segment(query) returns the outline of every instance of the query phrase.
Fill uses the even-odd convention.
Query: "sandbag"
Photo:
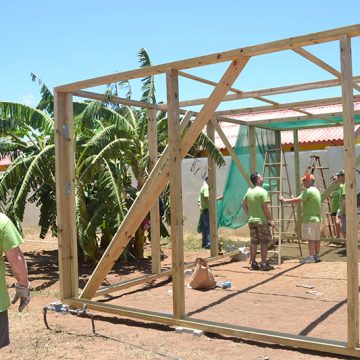
[[[205,260],[201,258],[197,258],[194,263],[195,267],[190,280],[189,286],[193,289],[210,289],[216,287],[216,282],[214,279],[213,275],[212,275],[207,263],[206,260]]]

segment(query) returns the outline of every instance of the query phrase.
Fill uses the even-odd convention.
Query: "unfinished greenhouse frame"
[[[354,134],[355,118],[353,89],[360,90],[360,77],[353,77],[352,70],[351,39],[360,35],[360,24],[218,53],[109,75],[55,87],[56,153],[56,185],[60,287],[62,302],[74,307],[80,307],[86,304],[88,309],[156,322],[202,330],[209,332],[283,345],[352,356],[360,357],[359,335],[358,256],[355,154],[355,141]],[[316,128],[330,126],[343,126],[344,138],[346,185],[347,243],[347,342],[322,339],[194,319],[185,315],[184,268],[183,228],[181,162],[205,126],[209,135],[214,138],[214,130],[218,133],[236,163],[236,155],[219,125],[220,121],[229,121],[249,126],[249,136],[251,169],[255,169],[255,127],[272,129],[275,123],[277,134],[282,131],[281,123],[293,123],[295,156],[298,152],[297,133],[300,122],[306,122],[306,128]],[[80,293],[78,284],[77,237],[75,218],[75,190],[73,118],[73,96],[108,101],[104,95],[82,90],[90,87],[166,73],[167,104],[153,104],[116,97],[111,97],[110,102],[148,109],[149,125],[149,156],[153,165],[151,173],[90,278]],[[152,224],[159,224],[158,197],[170,180],[172,265],[172,270],[162,272],[160,265],[160,237],[156,226],[152,226],[152,274],[137,279],[106,287],[99,287],[131,239],[146,213],[150,211]],[[292,50],[333,75],[336,79],[247,92],[232,88],[233,84],[251,57],[278,52]],[[95,302],[93,298],[128,287],[156,279],[164,276],[172,276],[173,286],[173,315]],[[233,119],[230,114],[240,114],[244,109],[215,112],[221,102],[246,98],[253,98],[266,102],[268,106],[246,109],[250,113],[273,109],[291,109],[295,114],[287,118],[256,120]],[[331,86],[341,86],[342,96],[338,98],[321,99],[287,104],[279,104],[263,96],[323,88]],[[180,76],[214,86],[211,96],[205,98],[180,101],[178,91],[178,80]],[[216,181],[215,166],[209,157],[209,171],[211,235],[211,259],[218,259],[224,255],[218,255],[216,220]],[[341,70],[337,70],[307,51],[303,47],[328,42],[339,42]],[[200,67],[221,62],[231,62],[218,83],[185,73],[185,69]],[[158,159],[157,153],[156,110],[168,111],[168,146]],[[315,115],[303,109],[308,105],[342,103],[342,113]],[[187,111],[183,109],[193,105],[203,105],[199,112]],[[237,165],[248,183],[249,177],[239,161]],[[189,129],[181,136],[182,129],[191,121]],[[300,178],[298,165],[295,178]],[[180,114],[184,115],[180,123]]]

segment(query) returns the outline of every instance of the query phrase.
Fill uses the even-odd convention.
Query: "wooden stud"
[[[294,159],[295,181],[295,197],[299,196],[301,191],[300,174],[300,162],[299,149],[298,134],[298,130],[294,130],[293,132],[294,154]],[[302,237],[301,216],[301,204],[297,202],[296,207],[297,216],[296,219],[297,221],[296,226],[298,238],[298,241],[301,241]]]
[[[229,110],[220,111],[216,112],[216,115],[223,115],[221,116],[227,115],[236,114],[234,115],[242,114],[262,112],[266,112],[271,111],[285,109],[292,109],[302,107],[308,107],[322,105],[336,105],[342,103],[342,97],[335,97],[331,98],[327,98],[297,102],[279,104],[272,106],[261,106],[245,108]],[[360,95],[354,96],[354,101],[360,101]]]
[[[249,126],[249,145],[250,165],[250,172],[251,174],[257,171],[256,152],[256,134],[255,127],[251,126]]]
[[[233,101],[242,99],[253,98],[259,96],[263,96],[276,95],[294,92],[298,92],[338,86],[341,85],[341,81],[338,79],[331,79],[333,80],[318,81],[300,84],[294,85],[289,85],[280,87],[263,89],[235,94],[226,95],[222,101]],[[198,98],[200,99],[185,100],[180,102],[180,107],[185,107],[201,105],[206,102],[207,98]],[[226,113],[226,110],[219,113],[222,114]],[[231,112],[233,110],[229,110],[227,113]],[[356,76],[353,80],[358,79]]]
[[[348,344],[349,348],[356,348],[359,344],[359,303],[358,280],[358,249],[357,230],[356,177],[355,157],[354,114],[353,98],[352,77],[351,42],[349,37],[345,35],[340,38],[340,43],[342,83],[343,108],[344,146],[345,178],[346,194],[345,198],[346,204],[346,226],[347,268],[347,292],[348,334]]]
[[[73,91],[72,94],[74,96],[81,97],[89,99],[93,99],[98,100],[104,102],[109,102],[117,104],[132,106],[141,108],[154,109],[158,109],[164,111],[166,111],[166,105],[164,104],[161,105],[157,104],[152,104],[141,101],[131,100],[132,99],[123,98],[116,96],[112,96],[110,97],[103,94],[99,94],[92,92],[79,90],[77,91]]]
[[[216,164],[215,160],[211,156],[211,154],[208,154],[208,174],[209,196],[209,208],[210,230],[210,242],[211,246],[210,248],[211,256],[216,256],[218,253],[218,248],[217,225],[217,207],[216,200],[217,196],[216,179]],[[215,136],[214,128],[211,121],[207,125],[207,135],[210,139],[214,141],[214,134]]]
[[[71,94],[61,93],[55,92],[55,110],[55,134],[56,170],[55,174],[56,178],[56,195],[59,257],[60,299],[78,296],[78,274],[77,251],[76,211],[75,198],[75,171],[74,167],[75,157],[75,143],[73,131],[73,106]]]
[[[159,202],[155,200],[154,206],[150,210],[150,223],[151,245],[151,252],[152,272],[155,274],[159,274],[161,271],[160,236],[160,215]],[[157,117],[155,109],[148,109],[148,135],[149,167],[150,172],[154,167],[157,161],[158,156],[157,135]]]
[[[183,223],[182,186],[181,160],[180,151],[180,133],[179,100],[178,77],[177,70],[168,70],[166,74],[168,113],[168,126],[169,148],[170,193],[171,238],[172,248],[172,265],[173,295],[173,316],[178,319],[182,318],[185,313],[184,267]]]

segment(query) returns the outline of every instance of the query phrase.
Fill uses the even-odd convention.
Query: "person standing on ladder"
[[[272,238],[270,226],[274,227],[274,224],[269,206],[270,200],[268,192],[262,187],[263,183],[263,177],[258,173],[256,172],[250,175],[250,179],[254,186],[253,188],[249,188],[243,200],[242,207],[249,218],[248,223],[250,231],[251,244],[250,247],[250,256],[251,264],[250,269],[253,270],[269,271],[274,269],[267,260],[268,248],[269,242]],[[259,243],[261,247],[261,261],[260,266],[256,261],[257,246]]]
[[[303,239],[308,240],[309,256],[299,261],[304,264],[319,262],[320,260],[320,234],[321,212],[321,195],[319,190],[314,186],[315,178],[313,174],[305,173],[301,179],[305,189],[298,197],[294,198],[286,199],[281,195],[279,197],[280,202],[287,203],[297,203],[302,202],[303,204],[302,208],[303,232]]]

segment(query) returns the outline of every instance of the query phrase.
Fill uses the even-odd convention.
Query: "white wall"
[[[198,194],[203,182],[203,178],[207,172],[207,158],[195,159],[197,160],[189,159],[182,160],[183,205],[184,223],[184,231],[189,232],[196,231],[197,224],[199,216],[199,210],[197,204]],[[304,173],[308,164],[310,155],[319,155],[323,166],[329,167],[329,170],[324,170],[325,177],[330,183],[330,176],[335,172],[344,168],[344,154],[343,147],[330,147],[325,150],[321,150],[304,152],[300,152],[300,176]],[[221,168],[217,168],[217,195],[222,194],[225,185],[231,157],[225,157],[226,165]],[[39,212],[33,204],[27,204],[24,219],[24,226],[33,227],[37,227]],[[294,193],[295,187],[293,153],[285,153],[292,190]],[[360,179],[358,174],[357,179],[357,192],[360,193]],[[360,145],[356,145],[356,155],[360,155]]]

